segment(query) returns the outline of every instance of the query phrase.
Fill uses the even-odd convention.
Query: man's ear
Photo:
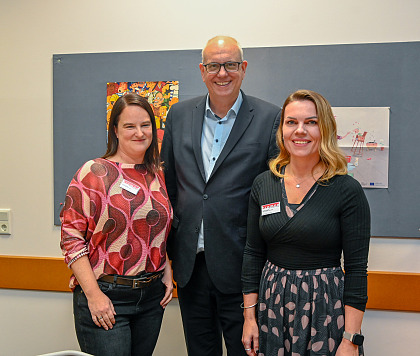
[[[199,66],[203,82],[205,81],[206,70],[202,62],[201,64],[200,62]]]
[[[248,63],[245,59],[241,64],[241,65],[242,70],[245,74],[247,66]]]

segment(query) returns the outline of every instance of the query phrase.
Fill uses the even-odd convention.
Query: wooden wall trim
[[[63,258],[23,256],[0,256],[0,288],[15,289],[40,290],[51,291],[61,291],[70,292],[68,285],[71,271],[64,262]]]
[[[68,285],[71,271],[60,257],[7,256],[0,254],[0,288],[7,289],[15,289],[70,292]],[[420,312],[420,273],[412,273],[381,271],[368,271],[368,301],[367,308],[372,309],[401,311]]]
[[[23,256],[14,256],[0,255],[0,288],[7,289],[41,290],[43,291],[72,292],[68,286],[70,277],[72,273],[65,263],[63,257],[45,257]],[[176,289],[173,296],[177,296]]]
[[[372,309],[404,311],[420,312],[420,273],[391,272],[387,271],[368,271],[368,299],[367,308]]]

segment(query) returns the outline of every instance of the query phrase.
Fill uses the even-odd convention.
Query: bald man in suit
[[[222,335],[229,356],[246,355],[241,341],[243,321],[241,282],[241,273],[243,254],[246,238],[247,209],[251,185],[256,175],[268,169],[267,161],[278,153],[275,139],[280,117],[280,107],[247,95],[240,90],[248,64],[243,58],[243,52],[237,41],[231,37],[219,36],[209,40],[202,53],[202,62],[199,66],[203,80],[208,90],[208,95],[177,103],[170,110],[167,118],[161,154],[163,161],[168,194],[174,209],[174,219],[171,235],[168,241],[168,250],[178,288],[178,294],[188,352],[189,356],[222,355]]]

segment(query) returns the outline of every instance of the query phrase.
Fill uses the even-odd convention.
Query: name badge
[[[262,216],[269,215],[271,214],[280,212],[280,202],[275,202],[273,203],[272,203],[264,205],[261,206]]]
[[[128,181],[124,179],[120,185],[121,188],[126,190],[131,193],[135,195],[137,194],[140,188],[140,187],[135,184]]]

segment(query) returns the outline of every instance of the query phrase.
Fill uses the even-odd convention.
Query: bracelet
[[[254,307],[258,304],[258,302],[252,305],[248,306],[246,306],[245,308],[244,303],[241,303],[240,307],[243,309],[246,309]]]

